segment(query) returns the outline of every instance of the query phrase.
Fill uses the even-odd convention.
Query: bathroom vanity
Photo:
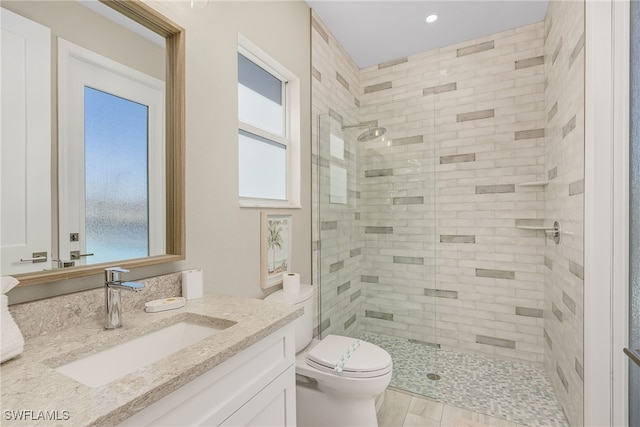
[[[195,426],[199,425],[214,426],[284,426],[295,425],[295,377],[293,333],[291,326],[285,326],[272,334],[139,412],[119,425],[132,427],[157,425],[170,426]]]
[[[115,330],[104,330],[100,319],[90,319],[83,326],[26,340],[22,355],[1,365],[2,390],[1,403],[4,425],[179,425],[295,425],[295,358],[294,335],[291,322],[302,314],[302,310],[286,305],[258,300],[218,295],[208,295],[201,299],[188,301],[184,308],[159,313],[125,312],[123,327]],[[156,361],[136,366],[136,361],[158,352],[153,346],[173,345],[176,339],[161,337],[164,333],[185,324],[210,331],[185,347]],[[74,367],[68,371],[80,375],[76,380],[63,371],[67,364]],[[77,368],[71,364],[89,362],[88,368]],[[179,333],[180,340],[192,332]],[[107,378],[97,378],[103,371]]]

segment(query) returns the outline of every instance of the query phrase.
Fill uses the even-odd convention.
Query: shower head
[[[362,133],[356,138],[360,142],[364,142],[373,140],[378,138],[386,133],[386,128],[382,127],[370,127],[369,129]]]
[[[357,141],[362,142],[371,141],[380,137],[386,133],[386,128],[382,127],[373,126],[372,124],[368,123],[361,123],[359,124],[342,126],[342,129],[359,128],[367,127],[368,129],[357,137]]]

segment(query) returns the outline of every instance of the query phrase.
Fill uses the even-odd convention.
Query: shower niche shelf
[[[531,182],[520,183],[516,185],[518,186],[521,187],[527,187],[546,186],[548,183],[548,181],[533,181]]]

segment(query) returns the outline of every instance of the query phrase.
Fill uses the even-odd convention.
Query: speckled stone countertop
[[[20,356],[0,365],[2,426],[58,425],[67,426],[106,426],[116,424],[175,390],[299,317],[303,311],[292,306],[259,300],[219,295],[208,295],[200,299],[189,300],[184,308],[157,313],[129,312],[123,314],[123,328],[107,331],[103,329],[103,324],[96,320],[67,330],[26,340],[24,351]],[[186,319],[201,324],[211,324],[226,328],[195,344],[101,387],[90,388],[56,371],[56,367],[87,355]],[[19,421],[15,419],[20,410],[26,419]]]

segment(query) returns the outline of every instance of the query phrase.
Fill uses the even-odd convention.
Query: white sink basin
[[[55,368],[58,371],[90,387],[100,387],[148,365],[158,361],[201,340],[213,335],[226,327],[219,328],[183,321],[130,340]]]

